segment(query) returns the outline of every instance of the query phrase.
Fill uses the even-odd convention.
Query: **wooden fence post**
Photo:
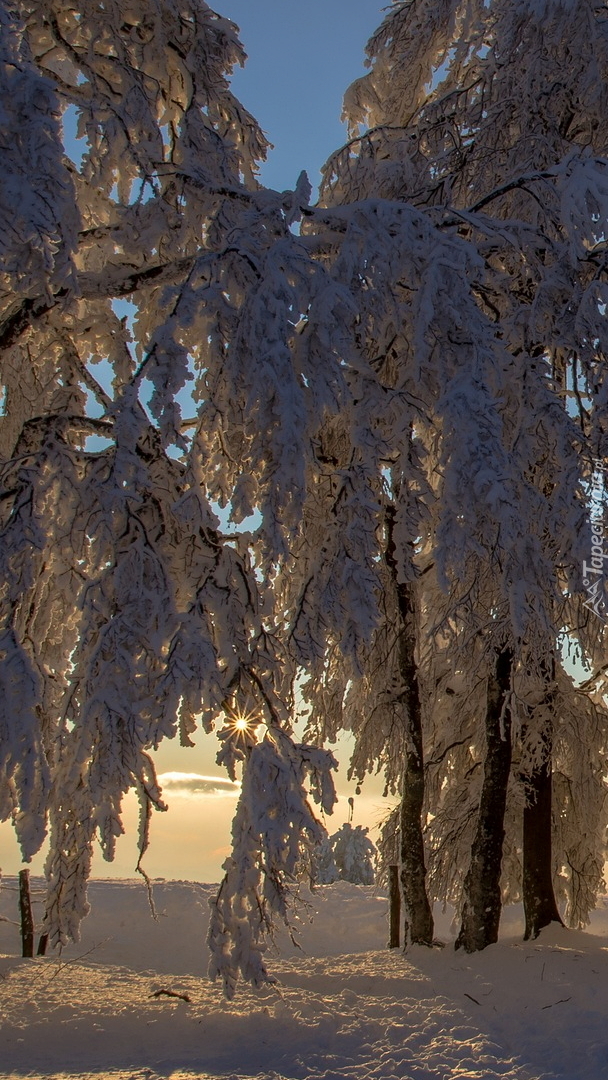
[[[399,869],[397,865],[389,865],[389,948],[398,948],[400,944],[400,924],[401,902],[399,883]]]
[[[31,902],[29,876],[29,870],[26,869],[19,872],[19,905],[21,921],[22,957],[32,958],[34,954],[34,925]]]

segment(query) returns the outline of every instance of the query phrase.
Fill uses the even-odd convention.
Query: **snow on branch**
[[[211,917],[207,941],[211,954],[209,970],[210,978],[222,978],[226,997],[233,998],[239,977],[257,987],[275,981],[267,970],[264,958],[268,939],[277,923],[289,926],[288,908],[289,886],[296,882],[296,872],[303,844],[310,851],[323,840],[325,832],[312,813],[304,785],[309,778],[311,795],[330,814],[336,799],[331,772],[338,764],[329,751],[294,743],[284,731],[272,726],[260,742],[250,747],[243,768],[242,789],[232,829],[233,849],[224,866],[226,873],[216,898],[211,901]]]

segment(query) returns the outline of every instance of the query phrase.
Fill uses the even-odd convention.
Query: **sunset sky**
[[[197,746],[188,750],[168,741],[154,756],[169,809],[167,813],[155,813],[152,820],[151,845],[143,863],[149,876],[212,882],[222,877],[221,866],[230,849],[230,828],[236,805],[238,790],[214,762],[218,744],[214,735],[200,734]],[[342,764],[336,777],[340,799],[333,816],[324,821],[330,833],[336,831],[349,817],[348,795],[354,796],[354,824],[369,826],[373,831],[395,801],[382,799],[382,782],[376,777],[369,778],[360,796],[355,796],[355,784],[347,782],[348,750],[344,739],[336,754]],[[93,864],[93,877],[133,877],[137,858],[137,801],[132,793],[125,799],[123,819],[126,834],[118,840],[115,862],[106,864],[97,850]],[[0,868],[4,874],[16,874],[23,864],[11,825],[1,824],[0,829]],[[44,861],[44,850],[29,864],[33,874],[42,874]]]
[[[225,0],[216,7],[240,26],[241,39],[250,58],[244,70],[235,72],[233,90],[257,119],[276,148],[262,171],[263,182],[280,190],[294,185],[301,170],[306,169],[314,186],[318,183],[320,167],[330,153],[345,141],[345,127],[340,121],[342,94],[350,82],[364,73],[364,48],[367,40],[382,19],[382,9],[376,0],[309,0],[305,6],[277,0]],[[215,881],[221,876],[221,863],[229,852],[230,828],[238,789],[222,776],[214,760],[218,747],[216,737],[200,735],[197,747],[189,750],[168,742],[156,756],[158,772],[164,776],[164,793],[171,810],[154,815],[151,847],[145,863],[149,875]],[[137,809],[134,795],[125,800],[124,822],[127,835],[118,842],[116,862],[108,865],[97,855],[92,869],[95,877],[132,877],[136,861]],[[372,777],[356,800],[354,823],[373,826],[386,814],[388,805],[381,797],[382,781]],[[333,818],[326,823],[332,833],[348,818],[348,795],[354,795],[355,784],[347,784],[348,746],[346,739],[336,753],[342,764],[337,779],[341,799]],[[11,826],[0,824],[0,870],[13,874],[23,865]],[[32,872],[40,874],[44,860],[42,854],[31,863]]]

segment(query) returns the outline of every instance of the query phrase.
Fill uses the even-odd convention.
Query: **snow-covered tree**
[[[563,730],[573,732],[560,712],[576,713],[577,696],[571,682],[556,678],[561,662],[558,635],[572,630],[593,654],[603,631],[583,610],[581,567],[591,544],[586,488],[596,459],[605,457],[603,351],[606,333],[601,275],[606,199],[602,112],[606,89],[607,38],[604,5],[589,3],[520,4],[451,0],[439,5],[416,0],[395,4],[367,49],[372,69],[345,96],[353,139],[328,162],[323,198],[327,204],[358,205],[362,199],[402,200],[420,209],[443,237],[461,238],[480,258],[466,270],[472,293],[496,344],[484,370],[478,362],[485,332],[452,299],[442,303],[443,335],[433,328],[437,349],[453,348],[454,361],[431,405],[438,453],[432,461],[438,502],[433,527],[433,552],[448,600],[434,609],[444,666],[452,652],[452,674],[463,671],[469,698],[479,677],[488,681],[488,701],[476,717],[482,731],[469,730],[462,743],[485,774],[479,792],[477,841],[470,834],[471,800],[462,823],[474,854],[460,900],[481,932],[478,942],[494,939],[500,905],[503,820],[515,736],[523,812],[523,885],[528,934],[558,915],[553,896],[551,838],[552,778]],[[430,723],[430,758],[443,760],[450,787],[458,776],[444,756],[461,745],[458,735],[440,735],[437,755],[437,714]],[[501,677],[503,703],[490,704],[494,647],[509,669]],[[442,816],[433,805],[434,850],[456,859],[455,849],[441,832]],[[423,311],[430,305],[411,274],[400,278]],[[595,755],[604,755],[604,722],[594,728]],[[476,633],[485,636],[486,648],[476,657],[469,645]],[[466,947],[478,947],[473,929],[466,935]],[[428,679],[429,713],[437,695]],[[505,765],[492,766],[494,744]],[[554,822],[569,811],[557,805]],[[492,925],[480,928],[490,911]],[[476,845],[490,843],[484,856]]]
[[[312,879],[315,884],[331,884],[338,880],[344,880],[355,884],[370,885],[375,883],[375,870],[376,848],[368,836],[369,829],[362,826],[353,826],[350,821],[345,823],[335,833],[325,838],[312,852]]]
[[[229,74],[245,58],[233,25],[199,0],[133,0],[126,6],[99,0],[1,0],[7,179],[0,201],[3,271],[0,283],[2,653],[0,733],[0,814],[15,821],[25,859],[39,848],[50,820],[48,929],[55,943],[78,935],[94,837],[112,858],[124,792],[135,787],[142,806],[140,851],[146,851],[150,811],[164,806],[148,751],[163,739],[222,724],[220,762],[244,772],[230,858],[211,922],[212,968],[232,994],[239,973],[257,985],[266,979],[263,936],[285,908],[301,849],[322,839],[306,794],[332,807],[331,755],[310,745],[347,728],[356,734],[353,776],[383,768],[388,789],[400,793],[401,862],[408,940],[432,942],[431,896],[455,900],[462,911],[461,945],[472,950],[495,940],[502,896],[523,893],[529,934],[557,915],[554,892],[567,895],[572,921],[585,920],[601,877],[606,749],[603,628],[586,604],[584,565],[592,550],[590,486],[606,451],[605,239],[608,228],[608,171],[603,123],[608,73],[608,26],[604,5],[594,0],[411,0],[395,2],[368,48],[370,73],[346,94],[352,140],[329,161],[317,207],[304,174],[286,193],[261,188],[255,174],[267,146],[258,125],[230,92]],[[566,634],[578,642],[598,674],[580,691],[564,669],[560,642]],[[296,679],[310,708],[307,743],[292,740]],[[216,504],[230,512],[222,527]]]
[[[368,829],[362,826],[353,826],[347,822],[330,838],[333,848],[334,856],[340,879],[356,884],[367,885],[375,884],[375,871],[374,862],[376,850],[374,845],[368,837]]]
[[[177,6],[169,0],[135,0],[127,6],[93,0],[34,2],[1,5],[7,178],[1,201],[3,247],[0,325],[2,488],[2,717],[0,721],[0,810],[14,821],[26,860],[40,847],[50,819],[47,926],[53,943],[78,935],[95,835],[111,860],[125,791],[136,788],[142,806],[141,851],[146,847],[150,810],[164,808],[148,750],[177,733],[186,745],[197,722],[209,730],[220,717],[229,722],[222,759],[234,761],[244,712],[269,725],[264,754],[285,761],[284,813],[315,833],[301,781],[306,772],[325,778],[312,791],[330,807],[329,755],[297,746],[289,738],[294,670],[275,626],[267,592],[300,520],[307,461],[320,414],[336,412],[345,394],[344,377],[316,323],[343,320],[343,300],[302,248],[292,228],[310,192],[304,177],[291,192],[265,192],[254,178],[267,144],[257,124],[231,93],[227,76],[245,57],[234,26],[199,0]],[[279,909],[290,860],[276,837],[271,848],[255,856],[273,886]],[[235,524],[259,509],[262,521],[254,537],[221,530],[211,502],[230,507]],[[245,774],[259,775],[261,748],[244,760]],[[309,311],[310,331],[300,333],[301,312]]]

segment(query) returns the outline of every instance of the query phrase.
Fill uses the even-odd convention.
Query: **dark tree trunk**
[[[34,938],[34,925],[31,900],[29,874],[29,870],[26,869],[19,872],[19,904],[21,928],[22,948],[22,957],[27,958],[33,958]]]
[[[422,818],[425,784],[423,755],[422,716],[416,656],[417,626],[415,602],[412,583],[399,581],[396,552],[393,536],[394,510],[391,506],[387,512],[387,535],[386,562],[391,574],[395,590],[399,616],[398,634],[399,666],[403,689],[399,699],[404,726],[404,768],[400,812],[401,878],[404,913],[404,948],[409,943],[432,945],[434,929],[433,916],[426,889],[426,873],[422,824]]]
[[[511,762],[511,718],[509,708],[503,707],[510,688],[513,651],[504,647],[497,655],[495,669],[488,677],[486,724],[486,756],[476,832],[471,852],[471,860],[464,884],[464,902],[461,927],[456,943],[456,948],[462,947],[468,952],[478,951],[497,941],[502,902],[500,883],[504,836],[504,819]]]
[[[552,865],[552,783],[551,764],[549,759],[533,771],[526,784],[527,803],[523,813],[523,896],[525,919],[525,939],[536,938],[542,929],[554,921],[563,925],[558,909],[553,888]]]
[[[556,903],[553,885],[552,858],[552,709],[554,702],[554,661],[545,666],[544,674],[548,685],[544,706],[549,713],[541,735],[542,753],[541,759],[524,779],[526,794],[526,803],[523,814],[523,899],[525,918],[525,928],[524,939],[536,938],[542,929],[553,922],[563,925]]]
[[[401,897],[399,883],[399,869],[397,865],[389,865],[389,949],[398,948],[400,944]]]
[[[433,941],[434,927],[432,912],[426,889],[426,871],[422,830],[422,813],[424,793],[424,775],[421,745],[416,744],[406,755],[400,813],[401,857],[401,877],[404,907],[404,946],[407,942],[431,945]]]

